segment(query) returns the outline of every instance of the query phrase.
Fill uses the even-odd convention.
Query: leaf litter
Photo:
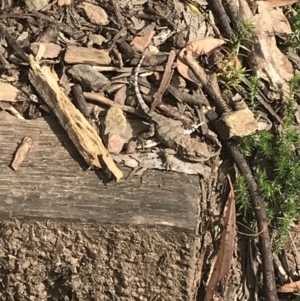
[[[165,169],[160,153],[166,150],[161,141],[154,140],[155,146],[145,150],[146,143],[140,139],[140,135],[151,123],[151,119],[139,107],[133,81],[133,74],[143,55],[144,59],[138,71],[138,85],[147,105],[153,110],[171,120],[176,119],[188,130],[191,140],[207,144],[211,152],[218,150],[221,142],[230,149],[232,144],[226,140],[255,133],[273,123],[276,128],[282,119],[278,108],[289,93],[289,83],[295,73],[295,61],[300,61],[297,52],[292,51],[294,59],[290,60],[280,42],[287,41],[287,36],[292,34],[289,15],[294,7],[284,8],[297,2],[288,0],[248,1],[222,1],[232,25],[223,18],[218,18],[218,12],[224,12],[216,1],[195,1],[191,2],[169,1],[154,2],[138,1],[130,3],[106,2],[99,4],[87,2],[59,1],[31,4],[25,0],[22,6],[3,1],[1,15],[1,50],[0,54],[1,74],[0,109],[19,118],[32,119],[54,114],[68,133],[77,148],[90,167],[103,169],[108,176],[116,180],[122,180],[121,162],[134,169],[140,168],[136,175],[141,176],[145,169]],[[233,188],[227,189],[228,200],[227,208],[222,225],[216,261],[210,277],[200,284],[208,291],[204,300],[213,300],[217,295],[221,298],[218,284],[230,270],[230,261],[234,262],[234,256],[247,256],[233,253],[237,243],[235,236],[235,200]],[[247,106],[244,95],[238,87],[250,88],[246,79],[231,83],[232,89],[228,92],[218,77],[222,71],[226,70],[225,78],[234,78],[231,73],[244,67],[261,79],[260,88],[262,109],[259,115],[266,119],[258,123]],[[225,149],[221,161],[218,156],[201,163],[185,161],[184,150],[174,147],[177,152],[172,157],[172,171],[202,175],[207,181],[219,165],[219,173],[229,173],[221,168],[227,160]],[[233,54],[225,65],[230,50],[231,36],[245,20],[252,20],[251,37],[241,49],[245,50]],[[275,281],[271,276],[271,283],[264,279],[269,290],[266,296],[267,300],[277,300]],[[131,139],[141,143],[133,157],[125,152]],[[298,288],[297,280],[282,286],[277,292],[295,292]],[[237,267],[232,267],[232,277],[242,277]],[[232,155],[242,174],[240,157]],[[265,231],[267,226],[262,227],[264,243],[270,239]],[[224,187],[231,181],[224,180],[217,185]],[[213,113],[217,113],[219,119],[214,124]],[[265,256],[262,263],[264,268],[269,257]],[[273,251],[260,248],[260,253]],[[255,258],[251,257],[252,266],[256,265]],[[80,85],[80,89],[71,89],[75,85]],[[255,283],[260,289],[263,283]],[[239,284],[233,290],[239,291]],[[263,273],[273,273],[272,269]],[[246,283],[250,288],[254,283]],[[38,101],[33,100],[38,94]],[[72,104],[77,101],[77,108]],[[240,294],[239,300],[244,300]],[[43,91],[49,92],[46,96]]]

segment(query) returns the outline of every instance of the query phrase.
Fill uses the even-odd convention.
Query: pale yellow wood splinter
[[[73,105],[71,101],[64,93],[58,85],[58,78],[54,70],[47,66],[40,66],[38,61],[30,54],[29,58],[31,70],[30,69],[29,78],[46,103],[53,111],[60,123],[67,133],[77,149],[89,166],[98,168],[102,168],[101,163],[103,163],[109,171],[110,171],[117,181],[123,177],[121,170],[116,165],[111,156],[104,146],[101,139],[96,131],[77,108]]]

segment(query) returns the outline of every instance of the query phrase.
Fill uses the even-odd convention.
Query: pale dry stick
[[[145,115],[143,111],[139,110],[129,106],[119,104],[113,101],[98,93],[84,92],[83,93],[84,96],[87,100],[92,101],[111,107],[115,107],[119,108],[125,112],[133,114],[147,120],[149,120],[149,117]]]
[[[125,74],[126,74],[127,77],[131,72],[132,74],[132,67],[125,67],[121,69],[119,67],[113,66],[93,66],[92,68],[96,71],[100,72],[109,71],[114,71],[118,73]],[[163,66],[158,66],[151,68],[153,72],[154,71],[160,72],[164,71]],[[144,72],[146,72],[150,70],[148,70],[144,68],[139,68],[139,73]],[[114,76],[113,78],[115,78]]]
[[[24,160],[29,150],[33,143],[33,140],[27,136],[23,138],[21,143],[18,148],[16,152],[13,160],[11,164],[11,168],[16,172]]]
[[[124,65],[121,53],[119,52],[118,52],[116,48],[112,48],[112,52],[118,62],[118,65],[120,66],[118,66],[121,70],[124,66]]]
[[[128,73],[132,71],[132,68],[130,67],[125,67],[121,69],[119,67],[113,66],[93,66],[92,68],[96,71],[100,72],[107,71],[107,72],[110,71],[114,71],[122,73],[128,72]]]
[[[174,70],[172,67],[174,61],[176,56],[176,54],[175,50],[171,50],[169,54],[169,55],[168,59],[162,79],[158,90],[155,94],[153,102],[151,106],[151,111],[153,112],[158,105],[162,102],[162,97],[169,85],[174,72]]]
[[[148,114],[150,110],[149,109],[149,108],[145,102],[140,92],[140,91],[138,83],[139,70],[142,64],[144,59],[147,52],[147,49],[146,49],[141,58],[136,68],[134,78],[134,87],[137,99],[143,111]]]
[[[286,271],[285,270],[277,254],[275,253],[273,253],[273,259],[274,265],[277,269],[278,272],[285,281],[288,281],[289,279],[289,278]]]
[[[5,108],[6,111],[10,113],[18,119],[21,120],[25,120],[25,119],[13,106],[9,105],[8,104],[7,108]],[[2,106],[3,108],[3,105]]]
[[[54,0],[54,1],[48,4],[41,9],[39,10],[43,12],[48,10],[51,6],[55,5],[58,1],[59,0]]]

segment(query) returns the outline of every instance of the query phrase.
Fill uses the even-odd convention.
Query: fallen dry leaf
[[[208,37],[207,38],[201,39],[191,42],[185,47],[188,50],[186,51],[191,51],[194,57],[199,57],[199,56],[204,54],[208,54],[216,49],[225,43],[225,41],[224,40]]]
[[[278,292],[287,293],[292,293],[299,292],[300,290],[300,281],[298,281],[294,282],[288,283],[284,285],[277,289]]]
[[[291,29],[286,18],[281,10],[270,9],[266,2],[260,1],[258,5],[258,13],[253,18],[257,27],[257,32],[259,35],[260,43],[255,45],[261,49],[256,51],[262,52],[264,56],[254,55],[257,53],[253,53],[256,63],[252,66],[256,72],[258,76],[270,82],[270,86],[275,90],[278,90],[285,86],[285,82],[282,80],[289,81],[293,75],[293,67],[291,63],[283,53],[279,49],[277,46],[275,35],[270,35],[269,33],[274,31],[287,33],[291,33]]]
[[[258,14],[256,15],[256,19],[258,23],[257,25],[261,29],[260,25],[261,26],[263,26],[263,29],[278,33],[291,34],[292,30],[290,24],[288,20],[281,9],[271,9],[268,4],[268,2],[260,2],[258,6]]]
[[[299,1],[297,0],[266,0],[264,1],[268,6],[273,7],[277,7],[291,5]]]
[[[200,56],[201,55],[208,54],[225,43],[225,41],[220,39],[211,38],[209,37],[210,38],[200,39],[192,42],[182,49],[178,55],[177,60],[177,69],[180,74],[185,78],[197,84],[199,84],[199,82],[197,78],[193,77],[193,74],[189,68],[185,63],[185,52],[187,51],[192,54],[192,56],[196,58]]]
[[[214,295],[214,291],[219,281],[221,281],[225,275],[229,272],[233,255],[235,238],[235,226],[236,220],[235,203],[235,199],[234,192],[230,178],[228,177],[229,182],[231,189],[229,194],[227,206],[223,222],[223,230],[221,236],[220,247],[215,264],[214,263],[213,271],[209,280],[206,291],[206,295],[204,301],[209,301],[213,300]]]

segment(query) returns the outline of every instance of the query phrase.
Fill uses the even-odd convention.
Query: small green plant
[[[293,295],[295,299],[292,300],[296,301],[300,301],[300,294],[298,293],[293,293]]]
[[[243,55],[241,51],[242,50],[246,51],[247,53],[250,51],[245,45],[248,43],[252,43],[252,30],[254,29],[254,25],[253,20],[249,19],[247,20],[242,21],[244,22],[239,23],[237,32],[236,34],[229,42],[229,44],[233,45],[231,47],[232,51],[232,55],[235,56]]]
[[[223,85],[228,89],[237,88],[242,80],[244,79],[247,74],[247,69],[244,67],[242,67],[238,58],[239,57],[244,55],[244,52],[248,52],[250,51],[245,45],[251,42],[253,24],[252,20],[246,20],[238,25],[238,30],[235,35],[232,39],[228,41],[230,51],[226,59],[223,61],[220,74],[220,80]]]
[[[220,80],[223,85],[229,90],[233,88],[236,89],[239,85],[243,79],[247,75],[247,71],[246,68],[242,67],[235,67],[232,65],[228,63],[225,64],[222,70],[222,75],[220,76]]]
[[[300,3],[298,2],[297,2],[294,8],[294,14],[293,19],[291,23],[292,30],[292,34],[290,36],[288,40],[288,44],[290,44],[292,48],[298,51],[300,50]]]
[[[246,156],[251,156],[254,150],[257,149],[267,158],[271,157],[273,153],[273,148],[272,143],[273,139],[273,135],[271,132],[267,131],[261,131],[261,132],[254,134],[253,135],[239,138],[239,145],[242,153]]]
[[[239,144],[240,148],[245,155],[252,156],[255,150],[263,163],[254,169],[257,170],[255,175],[260,189],[265,202],[268,216],[272,222],[273,232],[273,240],[275,251],[281,250],[284,246],[290,230],[294,221],[300,214],[300,204],[299,200],[300,182],[300,156],[297,150],[300,146],[300,135],[298,131],[292,127],[295,115],[295,89],[299,84],[300,78],[295,76],[290,83],[290,91],[288,99],[284,105],[285,116],[280,130],[274,131],[273,133],[265,131],[240,139]],[[238,191],[243,191],[244,187],[242,182],[238,182]],[[243,211],[245,206],[244,200],[241,207]],[[240,196],[237,196],[241,198],[245,193]]]
[[[250,110],[254,113],[258,110],[257,109],[258,104],[256,96],[257,96],[257,92],[259,84],[259,78],[256,76],[251,76],[250,79],[250,83],[249,96],[247,100]]]
[[[241,212],[243,216],[246,216],[251,210],[252,206],[251,205],[249,193],[246,180],[244,176],[240,175],[241,176],[238,176],[236,181],[237,191],[237,196],[236,200],[239,207],[239,211]]]

